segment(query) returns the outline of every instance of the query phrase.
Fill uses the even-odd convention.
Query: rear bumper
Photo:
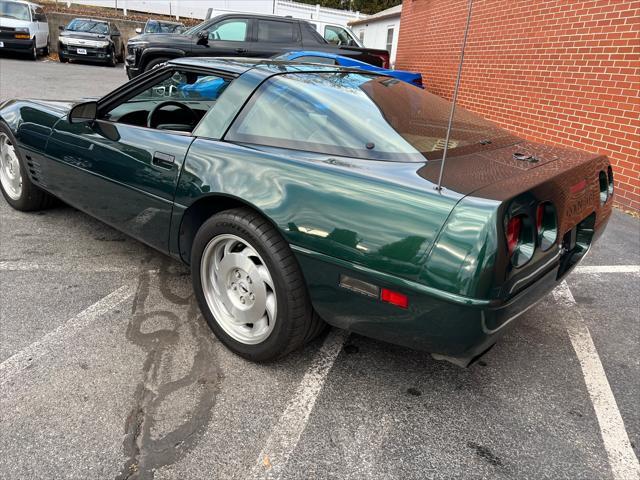
[[[587,251],[582,251],[579,258],[575,258],[575,252],[562,252],[558,246],[543,260],[528,286],[507,300],[474,299],[435,290],[420,284],[364,268],[324,255],[294,247],[307,282],[313,305],[319,315],[331,325],[384,341],[431,352],[435,358],[447,360],[462,366],[467,366],[489,349],[511,325],[563,281],[567,274],[583,259]],[[363,281],[402,292],[409,297],[409,309],[403,309],[383,303],[378,299],[366,296],[338,287],[340,274],[348,275]],[[601,234],[608,220],[609,215],[599,221],[592,242]],[[568,267],[564,260],[568,256],[574,259]]]
[[[0,52],[29,53],[33,47],[33,39],[28,39],[0,38],[0,42],[4,43],[4,47],[0,47]]]

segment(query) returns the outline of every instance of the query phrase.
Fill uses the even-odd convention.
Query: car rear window
[[[450,103],[421,89],[392,78],[366,74],[341,72],[279,74],[266,81],[253,96],[225,137],[232,141],[338,155],[389,161],[421,161],[440,158],[444,147],[450,107]],[[453,155],[457,148],[463,153],[481,148],[482,143],[508,134],[487,120],[457,107],[448,148]]]

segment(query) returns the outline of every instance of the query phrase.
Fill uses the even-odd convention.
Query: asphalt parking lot
[[[232,355],[212,336],[196,308],[187,268],[75,210],[62,205],[47,211],[27,214],[14,211],[0,198],[0,477],[10,479],[199,479],[310,478],[451,479],[639,479],[640,409],[640,220],[616,210],[604,236],[562,287],[529,311],[481,361],[467,370],[433,360],[430,355],[335,330],[306,348],[270,365],[255,365]],[[99,96],[127,80],[122,68],[0,59],[0,100],[19,97],[62,99]]]

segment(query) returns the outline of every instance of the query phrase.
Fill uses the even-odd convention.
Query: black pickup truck
[[[188,56],[205,56],[267,58],[293,50],[305,50],[324,51],[354,58],[379,67],[389,68],[389,53],[385,50],[380,50],[330,44],[306,21],[292,18],[260,15],[236,14],[225,14],[206,21],[180,34],[144,34],[131,38],[127,44],[126,69],[128,77],[132,78],[172,58]]]

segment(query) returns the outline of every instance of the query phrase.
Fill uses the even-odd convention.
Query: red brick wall
[[[459,95],[459,104],[488,118],[520,136],[548,144],[556,144],[607,154],[613,163],[616,180],[616,203],[637,212],[640,208],[640,1],[610,0],[475,0]],[[450,100],[452,95],[467,11],[467,0],[404,0],[402,14],[396,68],[421,71],[427,89]]]

